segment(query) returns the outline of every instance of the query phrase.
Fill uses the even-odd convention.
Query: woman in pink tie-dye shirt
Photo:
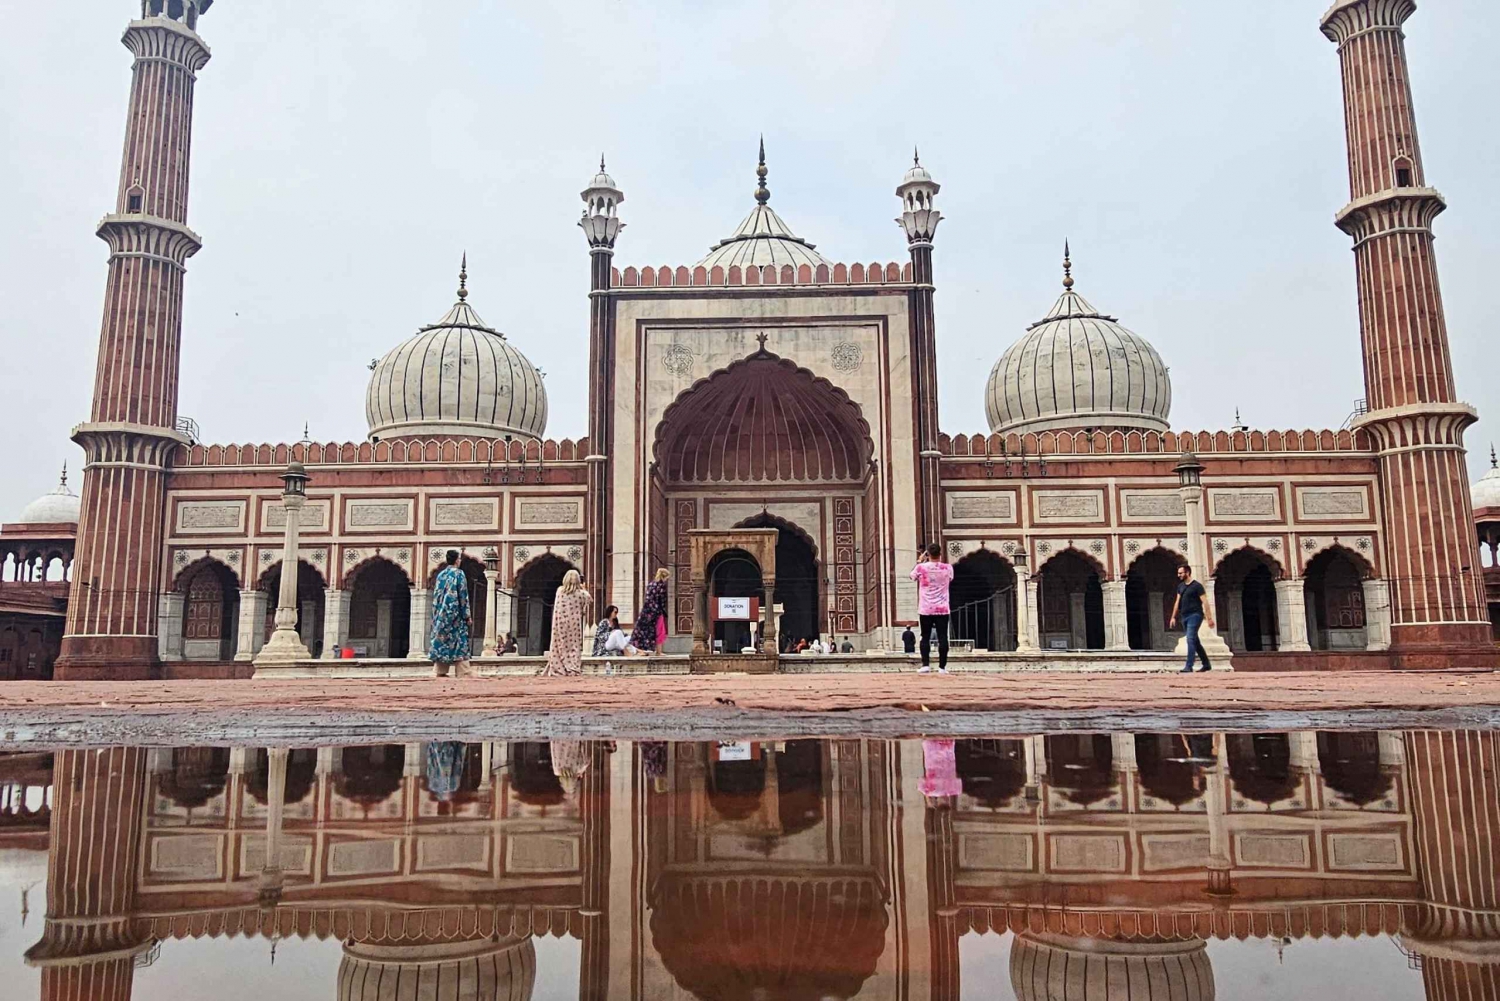
[[[945,675],[949,646],[948,633],[950,609],[949,593],[954,574],[953,567],[942,560],[942,547],[935,543],[928,546],[909,576],[917,582],[919,594],[920,649],[922,665],[918,673],[931,672],[930,662],[931,632],[936,629],[938,635],[939,673]]]

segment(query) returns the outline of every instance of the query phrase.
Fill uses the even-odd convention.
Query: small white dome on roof
[[[18,520],[22,524],[76,524],[80,518],[81,503],[80,498],[69,489],[67,482],[67,472],[64,466],[59,485],[56,489],[34,500],[24,508]]]
[[[1048,314],[1006,350],[992,370],[986,390],[986,410],[992,432],[1004,433],[1086,428],[1128,428],[1167,431],[1172,392],[1166,366],[1151,344],[1099,311],[1073,289],[1071,274],[1065,274],[1063,293]]]
[[[1479,510],[1489,508],[1500,508],[1500,468],[1496,468],[1494,449],[1492,447],[1491,454],[1492,468],[1473,484],[1471,490],[1472,509]]]
[[[374,367],[367,392],[367,417],[371,438],[447,436],[502,437],[506,435],[540,438],[545,434],[548,408],[542,377],[530,361],[499,332],[487,326],[467,302],[466,271],[462,271],[458,302],[437,323],[421,328],[417,334],[385,355]]]
[[[731,235],[710,248],[709,253],[696,264],[709,270],[718,265],[724,268],[770,265],[798,267],[805,264],[813,268],[832,263],[815,251],[815,245],[797,235],[768,204],[770,193],[765,181],[767,173],[763,140],[760,149],[760,160],[757,170],[758,184],[755,193],[756,206]]]

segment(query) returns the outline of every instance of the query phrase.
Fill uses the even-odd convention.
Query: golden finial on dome
[[[457,294],[458,298],[461,302],[466,300],[468,293],[466,287],[466,281],[467,277],[466,268],[466,251],[464,251],[462,258],[459,279],[459,288]]]
[[[1071,266],[1069,242],[1065,238],[1064,272],[1063,287],[1069,290],[1074,286],[1074,280],[1071,275]]]
[[[766,164],[763,133],[760,138],[759,151],[759,160],[756,172],[758,182],[754,197],[758,204],[765,205],[769,200],[770,194],[766,182],[768,171]]]

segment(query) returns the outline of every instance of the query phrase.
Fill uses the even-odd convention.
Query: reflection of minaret
[[[209,50],[196,33],[198,17],[214,0],[143,0],[141,19],[130,23],[122,40],[135,59],[117,206],[97,230],[110,249],[103,321],[90,417],[72,435],[86,452],[75,564],[65,633],[56,667],[57,677],[145,677],[157,658],[157,614],[166,471],[171,453],[188,439],[176,430],[179,362],[185,263],[200,247],[199,238],[186,225],[195,74],[209,62]]]
[[[130,926],[145,787],[146,750],[117,748],[103,751],[62,751],[55,756],[46,919],[42,939],[25,953],[27,964],[41,968],[41,1001],[128,1001],[132,990],[134,957],[148,945],[135,937]]]
[[[1416,851],[1424,903],[1413,909],[1405,921],[1402,939],[1407,946],[1420,954],[1428,1001],[1500,1001],[1500,733],[1471,731],[1445,732],[1423,731],[1407,734],[1405,744],[1416,831]]]

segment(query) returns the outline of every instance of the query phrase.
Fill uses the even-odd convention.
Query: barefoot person
[[[644,599],[636,619],[629,644],[643,653],[658,655],[662,653],[660,647],[666,636],[666,618],[668,591],[667,584],[670,574],[666,568],[661,568],[656,571],[653,581],[647,585]]]
[[[590,594],[582,587],[578,570],[568,570],[554,599],[551,640],[546,663],[540,674],[544,676],[575,676],[582,674],[584,624],[591,602]]]
[[[1178,567],[1177,575],[1179,583],[1169,626],[1175,629],[1180,618],[1185,631],[1187,650],[1186,664],[1181,673],[1193,673],[1194,654],[1202,660],[1201,674],[1213,669],[1199,637],[1199,628],[1206,622],[1210,629],[1214,627],[1213,617],[1204,600],[1206,591],[1202,583],[1193,579],[1191,567],[1185,564]]]
[[[949,648],[948,631],[950,610],[949,592],[954,573],[952,566],[942,561],[942,547],[934,542],[922,553],[919,561],[910,574],[911,579],[918,583],[919,597],[920,651],[923,665],[917,673],[930,673],[931,632],[936,629],[939,655],[939,674],[945,674]]]
[[[467,576],[457,565],[460,558],[459,550],[448,550],[445,555],[444,566],[435,579],[431,599],[431,618],[429,656],[434,663],[435,677],[446,677],[452,667],[457,666],[456,674],[461,675],[466,671],[472,653],[471,640],[472,618],[469,600],[469,584]]]

